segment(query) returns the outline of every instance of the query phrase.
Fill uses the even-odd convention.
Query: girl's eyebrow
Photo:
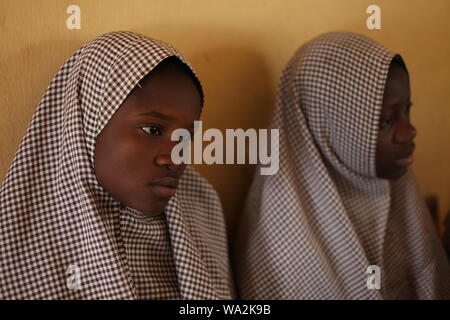
[[[393,111],[400,108],[404,106],[401,102],[396,102],[389,104],[387,109],[386,112]],[[407,103],[406,104],[407,107],[411,107],[413,106],[413,102],[411,101]]]
[[[175,118],[165,114],[161,113],[157,111],[150,111],[139,114],[137,115],[140,116],[151,116],[168,122],[175,121]],[[186,126],[187,129],[192,130],[194,129],[194,123],[189,124],[191,125]]]
[[[161,119],[162,120],[169,121],[173,121],[174,119],[174,118],[168,115],[155,111],[148,111],[150,112],[145,112],[138,115],[141,116],[150,116]]]

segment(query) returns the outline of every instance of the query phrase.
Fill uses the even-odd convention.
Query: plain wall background
[[[332,31],[351,31],[371,37],[405,58],[411,77],[413,107],[412,119],[418,130],[416,158],[413,168],[423,195],[435,194],[439,197],[441,222],[450,207],[450,0],[371,0],[286,0],[282,1],[252,0],[170,0],[80,0],[76,1],[54,0],[0,0],[0,37],[2,46],[0,52],[0,177],[2,181],[33,114],[46,88],[62,64],[83,44],[103,33],[118,30],[134,31],[174,44],[189,59],[203,83],[206,95],[206,103],[202,117],[204,130],[210,127],[218,128],[224,132],[226,128],[264,128],[268,123],[272,113],[278,81],[283,67],[298,47],[306,41],[322,33]],[[242,209],[254,168],[249,165],[202,165],[196,167],[217,189],[223,202],[230,233],[234,230],[236,218]],[[380,5],[382,24],[382,30],[368,30],[366,26],[366,8],[372,4]],[[73,3],[81,7],[81,30],[68,30],[66,26],[66,8]]]

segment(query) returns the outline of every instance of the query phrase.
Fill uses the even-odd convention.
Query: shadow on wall
[[[204,123],[204,130],[211,127],[220,129],[224,135],[227,128],[231,129],[240,128],[245,130],[249,128],[264,128],[268,126],[274,105],[275,91],[275,86],[263,58],[255,52],[241,48],[228,48],[208,49],[200,55],[192,57],[193,64],[198,65],[198,71],[205,85],[206,97],[205,112],[202,116]],[[229,238],[233,238],[238,216],[242,212],[246,196],[252,179],[255,166],[246,164],[210,165],[205,164],[197,166],[199,170],[216,187],[222,200],[227,221]]]

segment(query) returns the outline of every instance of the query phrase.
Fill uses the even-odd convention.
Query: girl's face
[[[385,179],[397,179],[406,173],[408,166],[412,164],[415,145],[413,141],[416,135],[416,130],[412,125],[410,121],[410,109],[411,105],[409,80],[408,75],[402,67],[394,63],[390,66],[384,93],[383,102],[381,112],[376,153],[376,165],[377,177]]]
[[[94,163],[96,177],[104,189],[118,201],[147,215],[157,215],[162,213],[170,197],[174,195],[179,179],[186,165],[175,165],[171,160],[171,150],[178,141],[171,141],[171,132],[178,128],[184,128],[189,130],[193,137],[193,127],[194,121],[199,119],[201,111],[201,99],[197,88],[189,76],[175,67],[165,67],[155,70],[145,77],[141,84],[142,88],[138,88],[132,91],[98,136],[95,149]]]

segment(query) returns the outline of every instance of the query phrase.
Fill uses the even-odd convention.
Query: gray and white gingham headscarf
[[[40,103],[0,190],[0,299],[133,299],[137,298],[127,267],[125,250],[120,235],[120,213],[123,207],[98,184],[93,168],[94,147],[97,136],[138,82],[165,58],[175,56],[187,63],[176,49],[165,43],[130,32],[112,32],[101,36],[83,46],[63,65],[51,83]],[[177,275],[180,295],[182,299],[226,299],[231,297],[231,291],[225,230],[221,206],[218,196],[209,184],[192,169],[187,167],[181,179],[175,196],[171,198],[165,212]],[[68,280],[76,269],[80,282],[75,286],[68,285]]]
[[[312,40],[300,48],[285,68],[281,80],[272,127],[280,129],[280,171],[274,176],[258,176],[258,170],[251,188],[235,245],[235,262],[239,289],[242,299],[377,299],[417,298],[422,299],[449,298],[450,270],[427,211],[421,199],[411,174],[407,174],[395,182],[376,178],[375,156],[381,106],[389,66],[395,54],[369,39],[351,33],[329,33]],[[379,265],[381,272],[381,290],[368,290],[368,265]]]

